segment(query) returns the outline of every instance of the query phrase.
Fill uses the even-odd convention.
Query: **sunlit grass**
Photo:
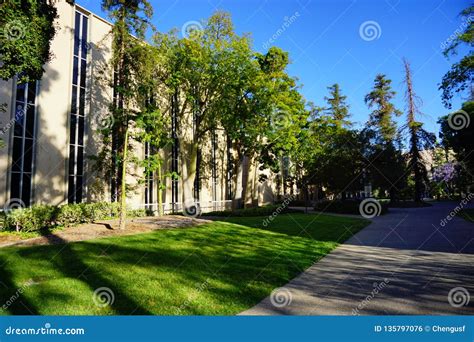
[[[296,214],[278,216],[267,228],[263,227],[263,217],[225,219],[189,229],[165,230],[129,236],[106,238],[61,245],[26,247],[12,247],[0,249],[0,313],[7,314],[77,315],[145,314],[166,315],[228,315],[238,313],[256,304],[275,288],[284,284],[336,247],[341,242],[366,225],[369,221],[338,217]],[[114,297],[113,303],[102,307],[93,303],[93,291],[102,287],[110,289]]]

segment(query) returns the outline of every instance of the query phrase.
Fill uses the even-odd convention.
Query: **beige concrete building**
[[[111,57],[110,23],[76,4],[60,1],[56,5],[59,17],[57,21],[59,28],[51,46],[54,57],[45,67],[45,73],[40,81],[22,85],[13,80],[6,82],[0,80],[0,102],[7,105],[6,112],[0,115],[0,137],[5,145],[0,150],[0,208],[13,203],[58,205],[70,202],[110,201],[114,191],[110,181],[94,173],[89,157],[96,155],[101,140],[97,133],[97,129],[113,98],[112,88],[101,80],[100,73]],[[229,156],[233,152],[227,145],[221,131],[217,131],[201,149],[201,170],[197,181],[186,178],[186,154],[179,147],[179,141],[163,151],[165,166],[163,173],[175,171],[181,176],[177,179],[166,178],[166,189],[163,196],[165,211],[181,208],[186,201],[184,189],[191,186],[195,194],[198,187],[199,202],[203,210],[219,209],[230,207],[232,200],[263,205],[274,201],[276,190],[272,174],[265,183],[258,182],[257,167],[251,164],[247,173],[241,170],[236,174],[229,173]],[[134,187],[127,202],[131,207],[157,209],[157,183],[155,177],[150,177],[144,182],[131,177],[127,181]],[[149,152],[146,146],[136,146],[133,153],[141,158]],[[242,199],[242,182],[247,182],[250,194],[246,199]],[[143,174],[143,170],[136,169],[135,174]]]

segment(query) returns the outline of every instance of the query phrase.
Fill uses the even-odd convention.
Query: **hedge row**
[[[49,229],[58,226],[72,226],[83,223],[91,223],[98,220],[112,219],[118,217],[119,211],[119,203],[97,202],[99,203],[92,203],[68,204],[60,206],[37,205],[27,208],[15,209],[5,214],[4,219],[4,229],[28,232],[38,231],[44,229]],[[128,210],[127,215],[135,217],[146,216],[146,210]]]

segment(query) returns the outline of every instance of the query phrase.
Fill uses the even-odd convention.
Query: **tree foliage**
[[[0,6],[0,78],[4,80],[8,80],[18,75],[19,82],[26,82],[40,79],[44,71],[43,66],[52,59],[52,54],[50,50],[50,44],[56,32],[54,21],[57,16],[57,12],[51,1],[45,0],[5,0]]]
[[[460,33],[458,33],[454,39],[450,39],[449,42],[444,51],[445,56],[449,57],[457,54],[461,46],[466,45],[469,50],[466,56],[462,57],[459,61],[453,64],[451,68],[443,77],[439,89],[442,90],[442,99],[444,104],[447,108],[451,108],[451,102],[455,93],[462,93],[469,89],[469,96],[472,101],[473,97],[473,88],[472,88],[474,73],[474,55],[472,49],[474,45],[474,24],[473,20],[474,12],[474,6],[469,6],[460,13],[463,21],[464,30]]]

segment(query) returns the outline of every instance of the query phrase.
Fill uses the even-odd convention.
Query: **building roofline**
[[[74,6],[84,12],[88,13],[88,14],[93,16],[98,19],[112,27],[114,26],[113,23],[112,23],[106,19],[98,15],[84,7],[76,3],[74,3]]]

